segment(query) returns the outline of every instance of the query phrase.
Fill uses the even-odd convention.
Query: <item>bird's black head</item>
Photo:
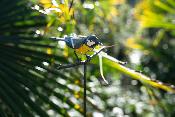
[[[93,48],[98,45],[102,45],[102,44],[99,40],[95,35],[91,35],[87,37],[85,41],[85,44],[88,46]]]

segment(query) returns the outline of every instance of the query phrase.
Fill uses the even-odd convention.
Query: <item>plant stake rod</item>
[[[83,78],[84,82],[83,86],[84,84],[84,95],[83,99],[84,113],[84,117],[86,117],[86,110],[87,112],[86,107],[86,76],[87,66],[85,61],[84,66],[84,77]]]

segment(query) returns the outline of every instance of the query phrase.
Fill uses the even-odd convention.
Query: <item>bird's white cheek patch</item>
[[[88,46],[91,46],[95,44],[95,42],[88,40],[87,43]]]

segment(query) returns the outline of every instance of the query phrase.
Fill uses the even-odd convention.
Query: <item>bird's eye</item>
[[[95,42],[91,40],[88,40],[87,43],[88,46],[91,46],[95,44]]]

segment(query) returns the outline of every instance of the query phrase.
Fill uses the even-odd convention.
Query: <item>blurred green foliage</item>
[[[175,7],[175,2],[172,0],[162,1],[164,0],[143,0],[131,5],[131,1],[119,0],[75,0],[71,6],[72,0],[55,0],[55,3],[48,0],[28,0],[24,1],[20,0],[2,0],[0,4],[1,9],[0,28],[0,50],[1,54],[0,61],[0,116],[4,117],[8,116],[17,117],[40,116],[42,117],[49,116],[53,117],[58,116],[68,116],[77,117],[82,116],[83,111],[82,106],[82,99],[83,95],[82,84],[82,67],[78,67],[69,69],[58,70],[60,64],[74,63],[76,60],[71,49],[68,48],[62,43],[53,42],[49,37],[56,36],[62,37],[74,33],[84,35],[96,34],[105,45],[116,45],[115,47],[108,49],[107,53],[123,61],[128,61],[127,66],[142,72],[155,79],[171,84],[175,84],[174,80],[175,60],[175,43],[174,39],[175,35],[174,27]],[[102,86],[98,80],[100,76],[98,64],[98,60],[94,59],[92,64],[88,65],[88,83],[87,100],[88,116],[99,117],[175,117],[175,98],[174,94],[157,89],[141,82],[133,79],[113,69],[104,60],[104,73],[107,79],[111,82],[111,86]]]

